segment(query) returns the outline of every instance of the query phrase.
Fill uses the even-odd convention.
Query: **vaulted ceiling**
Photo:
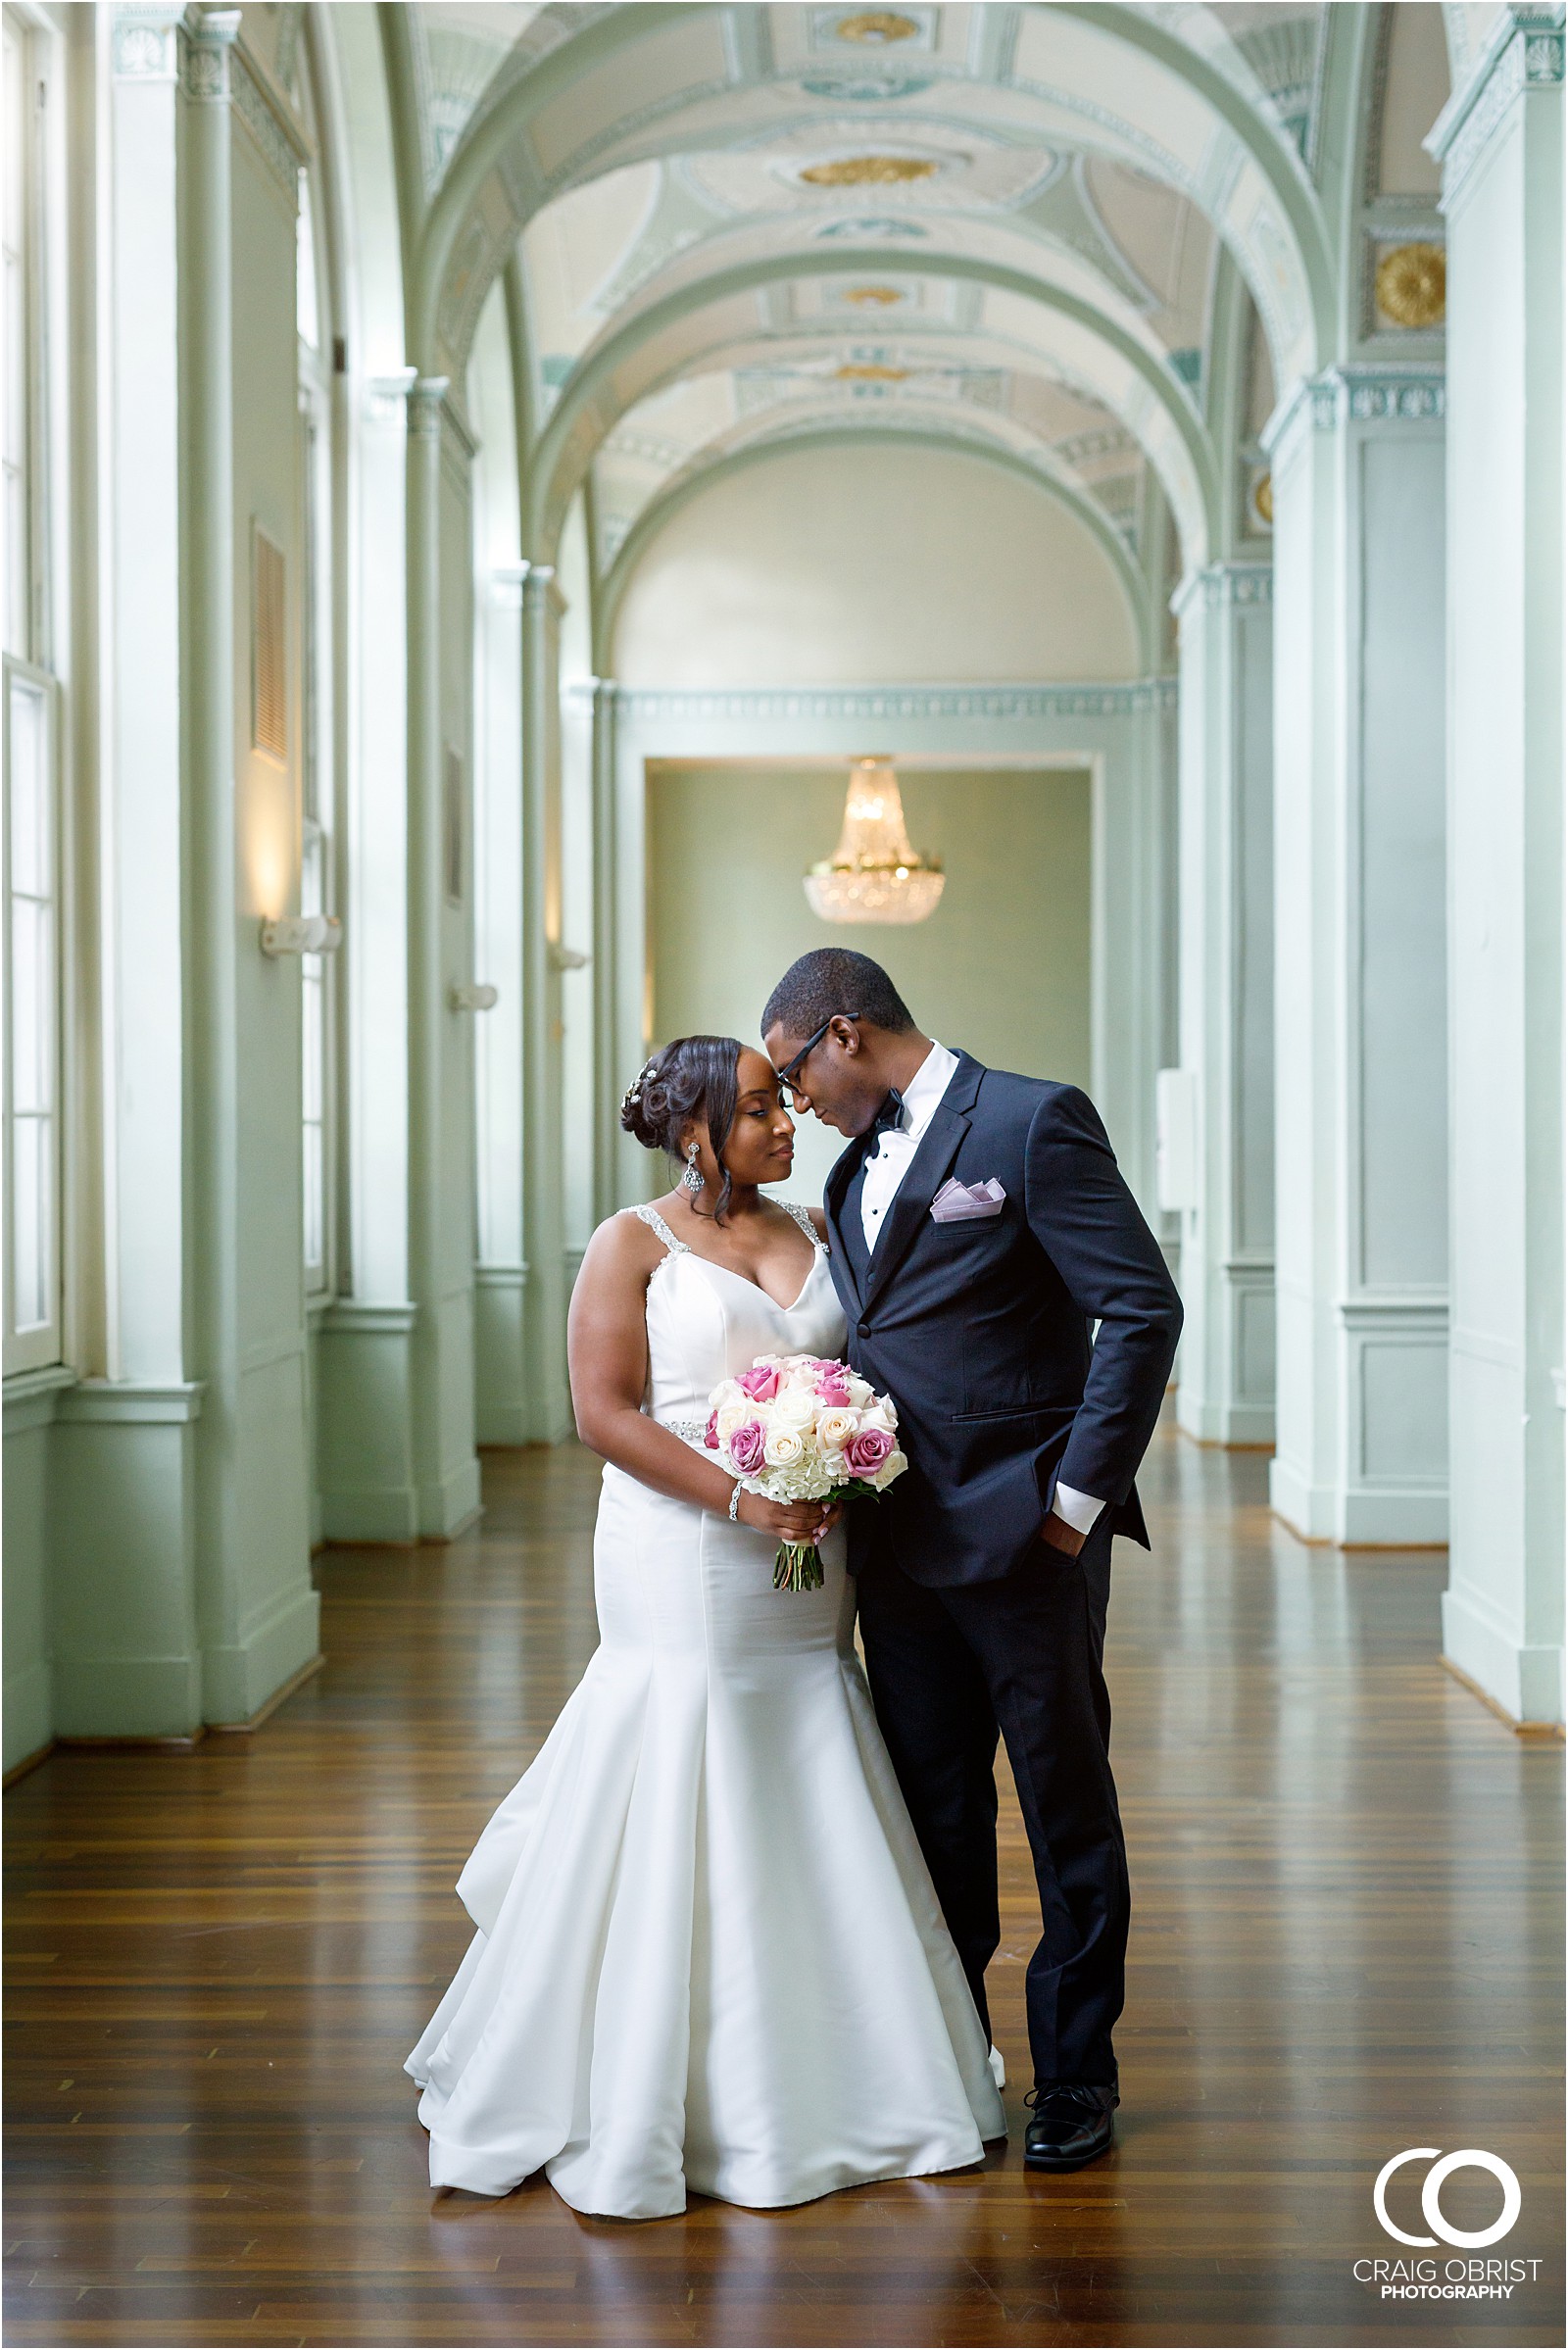
[[[1243,436],[1266,415],[1276,385],[1330,356],[1338,296],[1316,173],[1323,135],[1329,10],[1309,0],[1253,5],[904,5],[526,6],[500,0],[423,0],[396,12],[422,217],[410,269],[412,357],[460,382],[480,307],[504,269],[518,261],[531,344],[536,450],[528,471],[530,553],[548,556],[572,497],[587,489],[601,569],[714,466],[809,434],[903,434],[970,447],[1030,472],[1078,511],[1124,564],[1204,560],[1218,540],[1219,464],[1207,411],[1217,285],[1229,269]]]

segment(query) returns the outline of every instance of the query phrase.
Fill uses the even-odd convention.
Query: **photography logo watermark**
[[[1452,2257],[1362,2257],[1352,2264],[1356,2281],[1375,2286],[1384,2300],[1509,2300],[1519,2285],[1536,2282],[1544,2264],[1539,2257],[1491,2255],[1486,2250],[1509,2235],[1520,2215],[1523,2199],[1517,2176],[1508,2164],[1486,2149],[1467,2147],[1445,2154],[1437,2147],[1409,2147],[1391,2158],[1378,2174],[1371,2195],[1374,2215],[1387,2236],[1414,2251],[1436,2253],[1439,2242],[1456,2248]],[[1489,2226],[1475,2229],[1458,2228],[1444,2215],[1441,2197],[1446,2181],[1466,2169],[1489,2173],[1502,2190],[1501,2212]],[[1420,2209],[1430,2233],[1411,2232],[1396,2224],[1386,2207],[1389,2184],[1404,2166],[1423,2161],[1430,2165],[1420,2190]]]

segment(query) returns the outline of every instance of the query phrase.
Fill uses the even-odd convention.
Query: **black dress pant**
[[[1103,1512],[1076,1559],[1041,1543],[1011,1574],[996,1581],[936,1590],[915,1583],[901,1571],[887,1538],[876,1539],[858,1576],[861,1636],[878,1721],[983,2024],[989,2025],[984,1974],[1000,1940],[994,1763],[999,1732],[1004,1740],[1030,1842],[1044,1929],[1027,1970],[1026,2002],[1035,2081],[1117,2082],[1111,2032],[1123,2006],[1129,1893],[1125,1847],[1108,1754],[1110,1707],[1102,1667],[1112,1554],[1108,1512]]]

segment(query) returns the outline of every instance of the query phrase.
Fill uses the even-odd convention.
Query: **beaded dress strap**
[[[678,1239],[657,1208],[649,1204],[635,1204],[628,1210],[653,1231],[663,1244],[669,1256],[692,1252],[687,1244]]]
[[[825,1254],[829,1253],[826,1243],[819,1237],[808,1209],[796,1202],[786,1200],[779,1202],[816,1248]]]

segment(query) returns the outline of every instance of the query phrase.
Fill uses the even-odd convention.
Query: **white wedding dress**
[[[853,2184],[969,2166],[1005,2127],[983,2032],[895,1781],[856,1652],[841,1529],[823,1544],[824,1588],[808,1593],[774,1591],[770,1538],[650,1490],[607,1465],[594,1541],[600,1647],[533,1764],[485,1828],[457,1886],[478,1932],[407,2069],[421,2086],[432,2183],[501,2196],[542,2167],[565,2202],[583,2213],[649,2219],[682,2212],[688,2189],[752,2207],[790,2206]],[[753,1283],[687,1250],[652,1209],[636,1210],[669,1248],[648,1285],[649,1412],[700,1444],[712,1387],[764,1352],[840,1353],[844,1326],[822,1248],[793,1306],[780,1307]]]

